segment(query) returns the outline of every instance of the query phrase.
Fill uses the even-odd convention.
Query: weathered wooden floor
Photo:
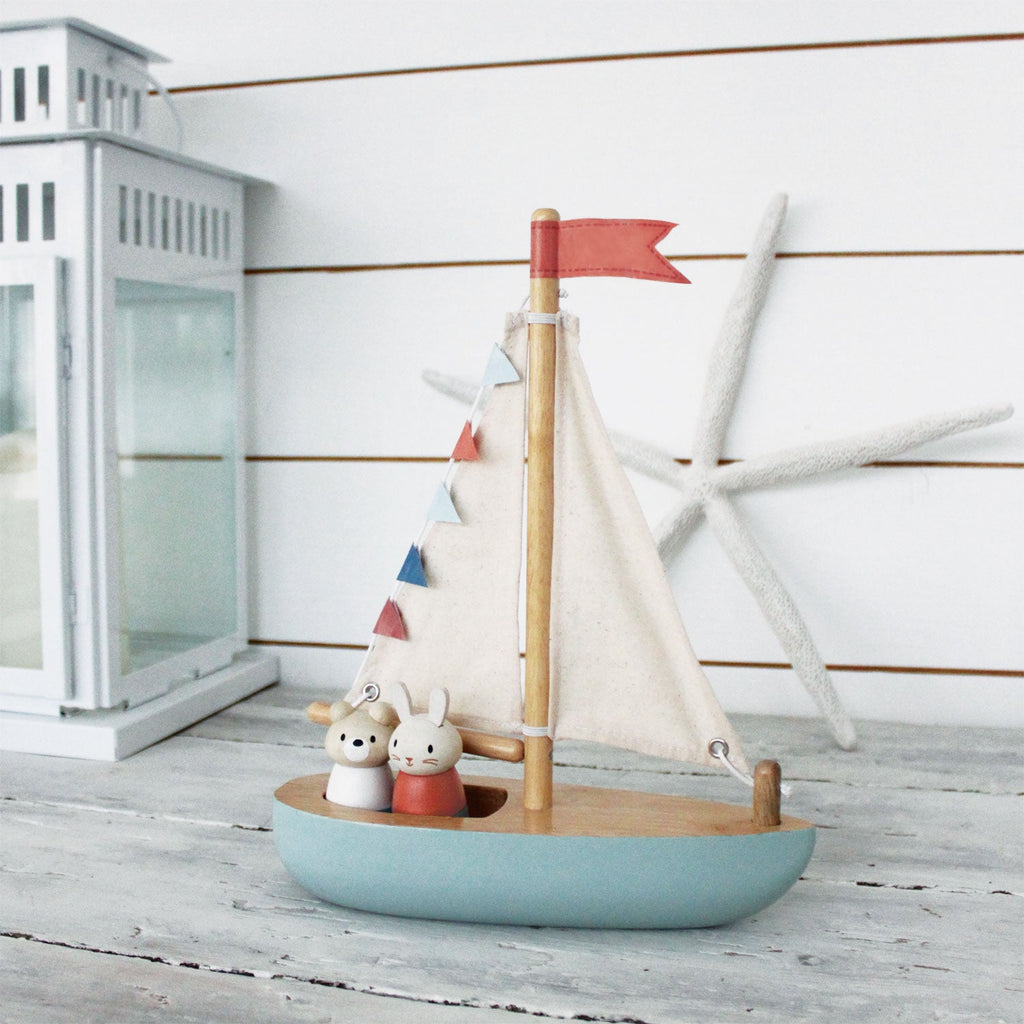
[[[1024,1021],[1024,833],[1021,734],[1011,730],[939,729],[861,723],[861,750],[840,753],[814,721],[739,717],[736,723],[752,757],[778,756],[796,790],[786,809],[819,824],[818,847],[804,877],[776,906],[732,927],[688,932],[599,932],[444,924],[373,916],[321,903],[295,886],[277,860],[269,827],[272,791],[289,777],[327,769],[320,729],[304,721],[307,692],[276,687],[118,765],[3,754],[0,877],[0,1018],[8,1024],[124,1024],[138,1022],[490,1022],[524,1013],[542,1018],[652,1022],[817,1021],[841,1022]],[[620,787],[695,793],[742,803],[746,795],[729,779],[682,773],[661,762],[567,744],[558,749],[559,778]],[[473,774],[509,770],[476,761]]]

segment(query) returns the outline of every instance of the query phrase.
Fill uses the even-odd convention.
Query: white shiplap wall
[[[567,307],[581,314],[588,365],[609,425],[687,457],[708,354],[740,261],[765,203],[776,190],[791,201],[773,286],[759,327],[726,453],[732,459],[968,405],[1007,400],[1024,410],[1024,143],[1024,29],[1019,2],[644,2],[417,2],[78,0],[73,9],[44,0],[5,0],[4,18],[75,14],[175,58],[155,71],[171,87],[186,128],[186,152],[264,178],[247,202],[252,637],[279,642],[285,677],[332,695],[345,687],[441,470],[460,426],[462,410],[421,383],[426,367],[476,377],[506,309],[518,306],[527,289],[526,267],[488,264],[525,258],[530,210],[555,205],[566,216],[650,216],[680,223],[661,250],[687,259],[688,289],[616,280],[569,280]],[[1024,723],[1024,418],[922,449],[895,466],[868,468],[743,498],[740,506],[806,618],[855,716],[972,724]],[[727,709],[814,714],[750,596],[706,532],[699,533],[670,570],[694,646]],[[637,490],[653,518],[671,497],[642,480]],[[173,139],[171,120],[158,108],[153,116]]]

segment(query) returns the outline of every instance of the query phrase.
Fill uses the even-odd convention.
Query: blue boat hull
[[[403,816],[348,811],[327,804],[326,812],[299,807],[282,786],[274,805],[274,836],[280,859],[299,884],[322,899],[351,908],[393,915],[467,922],[605,928],[684,928],[720,925],[750,916],[777,900],[798,880],[812,853],[816,832],[810,824],[788,818],[779,829],[752,829],[746,834],[678,835],[614,835],[552,834],[544,829],[508,831],[508,820],[530,818],[512,805],[461,828],[446,818],[438,828],[426,824],[402,825]],[[598,791],[626,801],[636,794]],[[315,788],[322,777],[313,776],[301,781]],[[472,782],[505,785],[502,780],[479,780]],[[485,823],[495,817],[494,830]]]

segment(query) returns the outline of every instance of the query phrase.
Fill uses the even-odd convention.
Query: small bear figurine
[[[398,718],[393,708],[385,704],[356,708],[344,701],[338,701],[331,706],[331,724],[325,737],[325,749],[335,762],[326,791],[326,800],[346,806],[381,811],[391,810],[393,777],[389,764],[389,741],[398,723]]]
[[[409,692],[401,682],[392,689],[391,698],[401,720],[390,740],[390,760],[399,769],[394,788],[393,811],[397,813],[455,816],[466,816],[468,812],[465,791],[455,766],[463,751],[462,739],[456,727],[446,720],[450,696],[445,688],[431,690],[428,713],[415,715],[411,711]]]

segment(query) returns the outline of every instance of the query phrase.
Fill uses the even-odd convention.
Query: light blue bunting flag
[[[462,523],[446,487],[443,482],[439,485],[427,514],[427,521],[438,522]]]
[[[497,385],[521,381],[520,375],[499,345],[495,342],[482,381],[482,385]]]

